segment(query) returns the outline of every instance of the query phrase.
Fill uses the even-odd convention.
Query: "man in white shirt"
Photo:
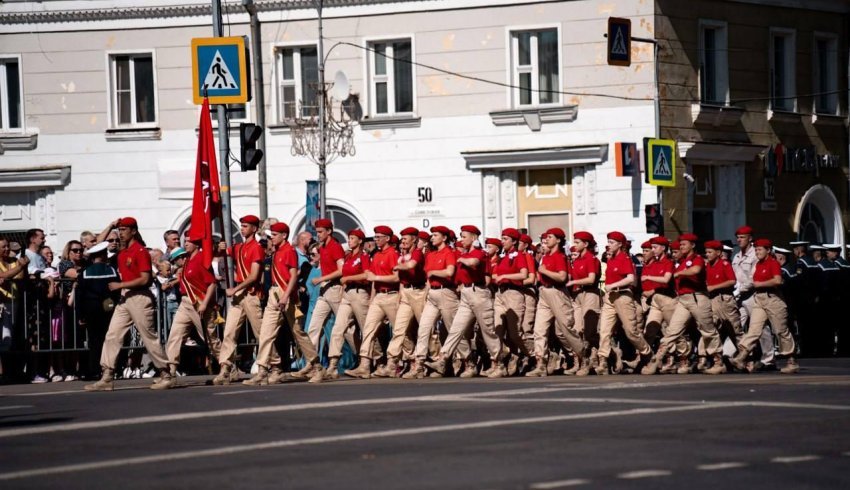
[[[743,225],[736,230],[736,240],[740,250],[733,256],[732,265],[736,278],[736,294],[740,307],[741,324],[744,329],[748,329],[748,325],[755,299],[754,295],[753,276],[757,260],[752,242],[752,230],[751,226]],[[775,350],[773,334],[769,327],[765,326],[759,341],[762,352],[761,362],[764,367],[773,368],[775,359]]]
[[[32,275],[45,270],[48,266],[43,256],[39,253],[45,242],[45,235],[43,230],[34,228],[27,231],[25,236],[25,240],[27,244],[27,248],[25,249],[25,253],[30,262],[27,270],[28,274]]]

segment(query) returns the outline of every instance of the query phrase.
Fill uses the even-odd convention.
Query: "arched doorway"
[[[794,224],[798,239],[816,243],[843,243],[844,232],[842,223],[840,206],[833,192],[826,186],[819,184],[812,187],[805,193],[798,206]]]
[[[238,221],[231,220],[232,243],[241,243],[243,239],[240,233],[240,225]],[[185,231],[190,227],[191,221],[191,216],[189,216],[183,220],[177,229],[181,237],[182,237]],[[213,220],[213,232],[214,236],[223,237],[222,228],[222,224],[221,220]]]

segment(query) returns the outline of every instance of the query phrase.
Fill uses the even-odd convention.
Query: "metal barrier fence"
[[[73,288],[76,281],[69,279],[54,279],[55,289],[52,293],[47,279],[5,281],[4,289],[14,290],[13,297],[2,296],[2,307],[6,308],[11,318],[12,335],[25,339],[25,348],[36,352],[49,353],[89,351],[89,338],[87,329],[81,322],[80,304],[76,301],[68,301],[69,296],[74,296]],[[151,288],[155,299],[155,327],[160,343],[164,345],[167,341],[172,321],[180,300],[169,302],[159,282],[155,280]],[[124,349],[144,349],[144,345],[136,329],[132,327],[124,342]],[[244,324],[240,334],[239,346],[253,346],[258,343],[250,327]],[[226,311],[223,302],[219,302],[221,319],[225,319]],[[217,323],[219,338],[223,335],[224,321]],[[220,290],[218,299],[223,299],[224,293]]]

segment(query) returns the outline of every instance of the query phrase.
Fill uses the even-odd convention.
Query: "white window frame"
[[[140,49],[138,50],[121,50],[109,51],[105,53],[106,58],[107,96],[108,102],[107,107],[108,125],[109,129],[143,129],[159,127],[159,106],[156,53],[155,49]],[[113,60],[119,56],[131,56],[131,67],[133,56],[146,56],[151,55],[153,82],[154,110],[154,122],[143,122],[119,123],[117,119],[116,64]],[[135,121],[136,116],[134,67],[130,74],[131,96],[131,120]]]
[[[770,108],[773,111],[797,112],[798,108],[798,102],[796,86],[796,30],[788,28],[771,27],[769,31],[769,67],[768,76],[769,80]],[[774,94],[773,89],[775,72],[774,61],[774,39],[781,36],[787,40],[786,52],[787,54],[785,76],[786,84],[785,88],[788,95],[791,96],[791,108],[778,108],[774,106]]]
[[[839,84],[839,56],[838,52],[839,42],[838,35],[834,33],[822,32],[815,32],[812,41],[812,54],[813,68],[812,93],[816,93],[820,91],[819,86],[819,78],[820,68],[817,43],[824,40],[828,41],[831,52],[830,59],[830,66],[827,68],[828,72],[827,91],[837,91]],[[817,96],[813,96],[813,111],[815,114],[832,115],[841,115],[839,94],[837,92],[833,95],[835,103],[834,110],[821,110],[817,104]]]
[[[324,56],[324,54],[318,52],[318,41],[314,40],[301,41],[276,43],[273,46],[272,52],[274,71],[274,84],[272,92],[272,102],[275,108],[275,120],[277,124],[284,124],[286,121],[282,105],[282,101],[280,95],[280,89],[282,85],[283,67],[283,60],[282,51],[285,49],[295,49],[293,63],[296,111],[296,116],[301,116],[299,101],[303,101],[303,96],[304,88],[301,83],[302,78],[300,56],[300,49],[305,48],[315,48],[317,51],[317,56]]]
[[[708,19],[699,19],[698,41],[700,58],[698,82],[700,99],[701,103],[708,104],[715,104],[720,103],[726,107],[730,104],[730,90],[728,60],[728,23],[723,21]],[[716,73],[716,77],[713,81],[717,93],[723,96],[718,96],[718,100],[710,101],[704,99],[704,78],[703,68],[706,64],[708,54],[704,47],[705,38],[704,34],[706,30],[715,30],[715,49],[714,58]]]
[[[253,122],[252,117],[252,106],[251,102],[244,103],[246,114],[246,118],[229,118],[229,128],[232,132],[234,129],[233,124],[236,124]],[[217,129],[218,127],[217,112],[217,105],[210,104],[210,113],[212,128]],[[201,106],[197,106],[198,110],[198,119],[200,116]],[[240,104],[225,104],[228,106],[238,105]]]
[[[417,97],[417,76],[415,36],[411,33],[385,36],[362,38],[362,44],[371,48],[366,51],[364,71],[367,75],[367,100],[370,118],[402,116],[415,116],[418,110]],[[391,43],[397,41],[409,41],[411,45],[411,73],[412,111],[400,112],[395,111],[395,95],[394,60],[390,58],[393,54]],[[374,44],[388,44],[385,62],[386,72],[379,81],[373,71],[375,66],[375,52],[371,49]],[[387,83],[387,113],[377,113],[377,101],[375,85],[378,81]]]
[[[538,107],[554,107],[561,106],[563,102],[563,94],[559,93],[555,94],[559,98],[556,102],[540,104],[539,99],[539,80],[537,64],[537,37],[533,36],[530,55],[532,63],[530,70],[524,68],[520,69],[514,62],[518,57],[518,38],[513,35],[521,32],[551,30],[555,30],[557,35],[558,55],[557,60],[558,92],[563,91],[564,80],[563,75],[564,69],[563,64],[564,56],[561,24],[536,24],[534,25],[518,25],[506,27],[506,48],[507,84],[511,87],[517,87],[508,89],[507,100],[508,106],[516,109]],[[519,73],[531,73],[532,103],[524,105],[520,105]]]
[[[21,102],[20,112],[21,122],[20,127],[14,128],[10,128],[8,119],[9,115],[6,98],[2,99],[2,107],[0,107],[0,124],[0,132],[5,133],[23,133],[25,130],[25,123],[26,119],[24,109],[24,86],[22,56],[19,54],[0,54],[0,60],[13,60],[17,62],[18,66],[19,88],[19,99]],[[7,87],[6,64],[2,63],[0,66],[0,93],[6,93]]]

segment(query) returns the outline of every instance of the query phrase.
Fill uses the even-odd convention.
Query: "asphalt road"
[[[348,380],[315,385],[292,383],[261,388],[204,386],[205,377],[181,378],[182,388],[163,392],[147,390],[148,380],[117,381],[115,393],[84,393],[81,382],[0,387],[0,488],[26,488],[241,488],[450,489],[659,488],[850,488],[850,359],[834,360],[805,360],[800,375],[640,376],[517,378],[508,379]]]

